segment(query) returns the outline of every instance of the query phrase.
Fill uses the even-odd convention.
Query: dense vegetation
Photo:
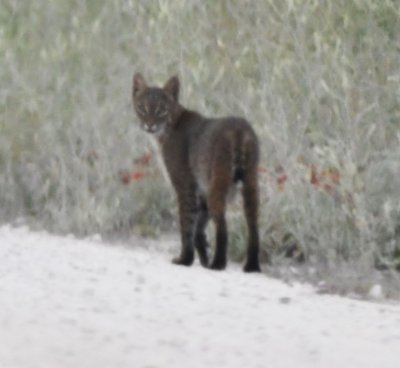
[[[85,235],[93,233],[118,234],[134,231],[144,235],[158,235],[176,225],[174,199],[151,154],[152,149],[132,112],[130,94],[132,73],[139,70],[154,83],[161,84],[173,73],[181,78],[183,104],[209,115],[239,114],[253,122],[262,143],[263,158],[260,170],[262,199],[261,224],[264,249],[273,249],[277,265],[288,255],[305,262],[317,279],[323,276],[331,287],[365,290],[382,275],[395,275],[400,266],[400,5],[398,0],[367,0],[165,1],[23,1],[3,0],[0,9],[0,213],[3,223],[22,218],[32,226],[58,232]],[[238,204],[231,209],[232,255],[240,259],[243,252],[245,235]]]

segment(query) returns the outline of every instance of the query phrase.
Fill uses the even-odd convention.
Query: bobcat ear
[[[134,98],[137,94],[141,92],[145,89],[146,89],[147,85],[143,77],[140,73],[136,73],[133,77],[133,89],[132,89]]]
[[[179,96],[180,83],[177,76],[173,76],[167,81],[164,87],[164,91],[166,91],[177,103]]]

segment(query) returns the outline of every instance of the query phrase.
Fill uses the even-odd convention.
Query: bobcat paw
[[[195,246],[195,248],[199,257],[200,262],[203,267],[207,267],[209,266],[210,250],[209,245],[205,237],[201,237],[196,241]]]
[[[215,270],[224,270],[226,267],[226,261],[222,260],[214,259],[210,266],[210,269]]]
[[[261,272],[261,270],[260,266],[258,262],[254,262],[252,263],[248,262],[244,265],[243,270],[245,272]]]
[[[173,264],[178,265],[188,266],[192,265],[194,259],[193,255],[189,256],[180,256],[173,259],[172,262]]]
[[[198,249],[198,254],[200,262],[203,267],[208,267],[209,263],[209,257],[207,249]]]
[[[203,256],[204,255],[200,255],[199,258],[200,259],[200,263],[202,266],[207,268],[209,264],[209,261],[207,255]]]

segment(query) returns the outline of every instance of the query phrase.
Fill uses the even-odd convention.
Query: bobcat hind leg
[[[258,194],[257,171],[254,169],[247,172],[244,178],[242,191],[243,199],[244,211],[248,228],[248,234],[247,257],[244,267],[244,272],[259,272],[261,271],[259,263],[259,243],[258,220],[258,207],[259,203]]]
[[[210,266],[211,269],[217,270],[221,270],[225,269],[227,262],[227,247],[228,239],[227,226],[225,218],[226,200],[230,185],[231,185],[231,174],[229,165],[218,165],[213,177],[210,183],[210,187],[208,197],[208,206],[210,214],[215,226],[216,237],[216,246],[213,260]]]

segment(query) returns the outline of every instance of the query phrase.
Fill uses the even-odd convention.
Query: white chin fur
[[[165,129],[163,128],[165,127],[160,127],[162,128],[159,128],[153,131],[150,130],[149,133],[150,133],[157,138],[158,138],[163,135]]]

